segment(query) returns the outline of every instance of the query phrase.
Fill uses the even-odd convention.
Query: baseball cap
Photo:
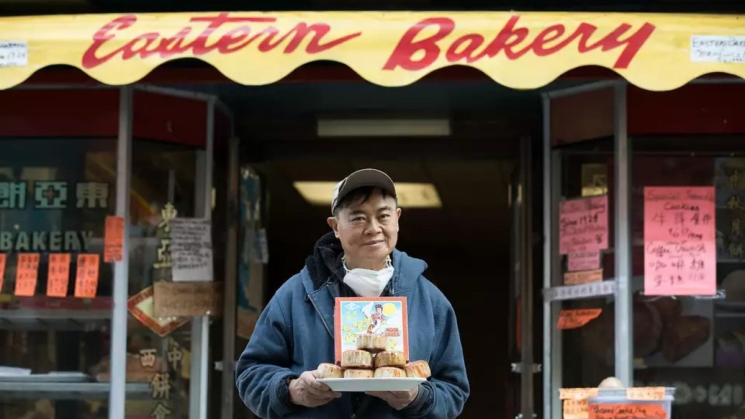
[[[356,171],[349,175],[335,186],[332,198],[331,207],[332,214],[339,204],[349,193],[358,188],[363,187],[374,187],[379,188],[396,198],[397,196],[394,183],[390,177],[385,173],[376,169],[369,168]]]

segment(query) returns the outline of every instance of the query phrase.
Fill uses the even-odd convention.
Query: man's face
[[[384,197],[380,189],[375,189],[366,201],[358,200],[351,203],[339,211],[337,216],[328,218],[329,225],[334,231],[336,237],[340,240],[348,261],[358,265],[357,267],[376,270],[385,267],[381,265],[396,246],[399,227],[398,222],[400,215],[400,209],[396,207],[396,200],[391,197]]]

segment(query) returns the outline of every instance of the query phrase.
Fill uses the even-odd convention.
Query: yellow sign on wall
[[[34,72],[49,65],[66,64],[79,68],[100,82],[116,85],[135,83],[163,62],[184,58],[196,58],[209,63],[235,82],[247,85],[263,85],[278,81],[303,64],[321,60],[344,63],[370,82],[385,86],[402,86],[415,82],[436,69],[454,65],[475,67],[503,86],[521,89],[534,89],[544,86],[571,69],[591,65],[612,69],[637,86],[651,90],[671,90],[707,73],[721,72],[745,78],[745,27],[742,16],[598,13],[442,12],[212,12],[208,13],[88,15],[0,18],[0,89],[20,84]]]

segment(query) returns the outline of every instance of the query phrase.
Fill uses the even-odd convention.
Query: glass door
[[[508,417],[517,419],[536,417],[534,403],[534,378],[536,373],[540,372],[540,364],[535,364],[533,335],[534,331],[533,300],[533,255],[531,191],[531,138],[523,138],[520,142],[520,159],[517,169],[513,172],[510,186],[511,238],[512,243],[510,293],[510,321],[511,327],[509,341],[511,368],[512,374],[507,382]]]

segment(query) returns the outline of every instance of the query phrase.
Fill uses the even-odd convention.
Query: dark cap
[[[359,170],[354,172],[338,183],[334,189],[331,204],[331,208],[332,214],[342,200],[352,191],[361,187],[374,187],[379,188],[395,198],[397,197],[395,186],[391,178],[385,173],[376,169],[369,168]]]

